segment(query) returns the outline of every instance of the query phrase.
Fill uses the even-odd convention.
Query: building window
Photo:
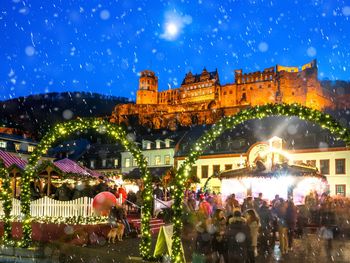
[[[95,167],[95,161],[94,160],[90,160],[90,168],[94,169]]]
[[[336,174],[345,174],[345,159],[336,159],[335,162],[336,170]]]
[[[220,165],[213,165],[213,175],[218,175],[220,171]]]
[[[160,141],[156,141],[156,148],[159,149],[161,148],[161,142]]]
[[[119,160],[118,159],[114,159],[114,166],[117,167],[119,163]]]
[[[342,185],[335,185],[335,191],[336,195],[346,196],[346,185],[344,184],[340,184]]]
[[[6,148],[7,144],[8,143],[4,141],[0,141],[0,148]]]
[[[192,166],[191,170],[190,175],[193,176],[197,177],[197,166]]]
[[[307,165],[312,167],[316,167],[316,160],[307,160],[306,163]]]
[[[138,166],[137,161],[134,157],[133,162],[133,167],[134,167]]]
[[[29,145],[28,148],[28,152],[33,152],[35,147],[31,145]]]
[[[125,161],[125,166],[126,168],[130,167],[130,158],[126,158]]]
[[[170,141],[171,140],[167,139],[165,141],[165,147],[168,148],[170,147]]]
[[[329,175],[329,160],[320,160],[320,170],[321,174],[325,175]]]
[[[102,167],[106,167],[106,159],[102,159]]]
[[[165,155],[165,165],[170,165],[170,155]]]
[[[232,164],[225,164],[225,170],[231,170],[232,168]]]
[[[21,147],[20,148],[21,144],[19,143],[15,143],[15,150],[18,151],[19,151]]]
[[[159,156],[155,156],[155,165],[160,165],[161,163],[161,157]]]
[[[147,142],[146,149],[151,149],[151,142]]]
[[[201,178],[208,178],[208,165],[202,165],[201,168],[201,176],[202,174]]]

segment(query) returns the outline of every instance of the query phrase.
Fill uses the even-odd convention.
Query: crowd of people
[[[279,246],[282,256],[288,254],[293,248],[294,239],[296,234],[302,235],[302,229],[307,226],[317,223],[318,228],[325,233],[320,233],[321,237],[329,240],[328,244],[330,245],[333,238],[333,227],[335,223],[332,218],[334,214],[329,208],[334,203],[328,195],[324,194],[319,198],[314,191],[305,197],[305,205],[297,207],[294,203],[292,198],[285,200],[278,195],[272,200],[265,200],[261,192],[257,197],[248,196],[241,201],[237,200],[235,194],[230,195],[223,202],[220,194],[205,192],[201,189],[197,192],[191,191],[187,191],[185,195],[185,206],[188,213],[195,215],[194,225],[197,233],[195,255],[197,257],[202,257],[202,262],[220,262],[221,259],[225,262],[254,262],[256,257],[260,254],[267,255],[271,252],[277,240],[279,241]]]

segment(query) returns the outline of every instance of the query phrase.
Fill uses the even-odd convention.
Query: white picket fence
[[[68,201],[61,201],[55,200],[46,196],[31,202],[30,206],[31,216],[34,217],[61,217],[66,218],[76,216],[88,217],[93,215],[92,204],[93,199],[88,197],[82,197],[74,200]],[[11,216],[20,216],[21,212],[20,201],[16,199],[12,199],[12,207]],[[0,201],[0,216],[4,215],[3,207],[3,203],[4,202]]]
[[[79,216],[86,217],[93,216],[93,212],[92,205],[93,199],[88,197],[82,197],[74,200],[68,201],[58,201],[46,196],[31,202],[30,206],[31,216],[34,217],[58,217],[67,218],[75,216]],[[154,200],[154,214],[158,213],[163,209],[171,207],[175,200],[164,201],[158,200],[156,197]],[[21,216],[21,210],[20,201],[17,199],[12,199],[12,205],[11,216]],[[3,205],[3,201],[0,201],[0,216],[4,216]],[[119,203],[121,203],[121,199],[118,199]]]

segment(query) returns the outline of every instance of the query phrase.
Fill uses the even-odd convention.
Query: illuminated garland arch
[[[189,154],[178,170],[174,196],[175,200],[173,207],[174,212],[173,219],[174,227],[172,247],[172,262],[182,262],[183,254],[181,247],[181,235],[182,223],[181,219],[184,194],[184,183],[187,177],[189,176],[191,168],[202,154],[205,149],[218,137],[225,131],[231,129],[240,124],[248,120],[255,119],[260,119],[271,116],[295,116],[301,119],[313,122],[328,130],[339,139],[343,140],[348,147],[350,144],[350,131],[335,120],[329,115],[313,109],[297,104],[269,104],[262,106],[258,106],[243,110],[233,116],[224,117],[194,143]]]
[[[4,218],[3,216],[4,228],[3,243],[6,245],[11,245],[12,229],[11,224],[10,215],[12,208],[12,201],[11,180],[8,171],[5,167],[4,163],[0,160],[0,177],[2,181],[1,193],[0,198],[3,202]]]
[[[19,246],[24,247],[29,247],[31,240],[31,232],[30,199],[30,179],[34,177],[38,162],[42,155],[47,153],[47,151],[57,139],[61,138],[74,132],[84,132],[85,130],[92,129],[100,133],[104,133],[117,140],[130,152],[135,159],[141,172],[141,177],[144,181],[143,199],[144,203],[142,212],[141,225],[142,240],[140,246],[140,253],[143,258],[147,259],[151,258],[151,235],[149,221],[150,223],[152,202],[153,198],[152,193],[152,185],[151,176],[147,167],[147,163],[138,146],[133,142],[128,140],[126,132],[124,131],[122,127],[106,121],[93,118],[87,118],[83,119],[78,119],[59,124],[50,130],[42,139],[32,154],[25,169],[21,182],[21,212],[24,216],[22,223],[23,236]]]

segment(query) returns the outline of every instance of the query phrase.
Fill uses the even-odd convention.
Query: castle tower
[[[158,78],[153,71],[147,70],[145,70],[140,73],[139,84],[139,90],[137,91],[136,104],[158,104]]]

